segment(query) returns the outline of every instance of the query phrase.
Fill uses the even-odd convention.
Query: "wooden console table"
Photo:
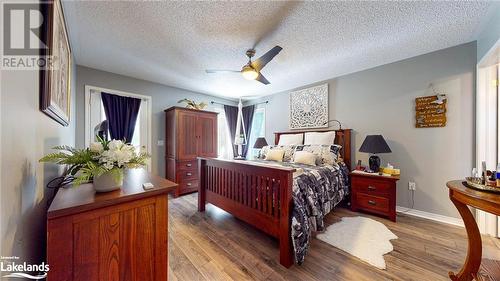
[[[482,242],[480,233],[476,222],[471,212],[468,207],[469,206],[500,216],[500,195],[497,194],[484,192],[465,187],[462,183],[463,181],[456,180],[458,181],[451,181],[446,184],[449,189],[449,197],[458,210],[464,222],[468,238],[468,251],[464,266],[462,268],[459,273],[448,272],[450,279],[454,281],[469,281],[474,279],[478,280],[478,272],[481,264],[482,252]]]
[[[142,169],[131,169],[126,171],[122,188],[118,190],[105,193],[95,193],[92,184],[85,184],[80,186],[60,189],[56,195],[47,213],[47,257],[50,268],[47,281],[107,280],[166,281],[168,264],[168,193],[176,188],[177,184],[153,175]],[[145,191],[142,185],[147,182],[151,182],[155,188]]]

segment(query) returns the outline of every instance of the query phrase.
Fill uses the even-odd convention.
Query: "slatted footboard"
[[[271,167],[245,161],[199,158],[199,175],[200,175],[198,208],[200,212],[205,211],[205,203],[210,203],[230,213],[236,217],[256,227],[270,235],[278,238],[280,247],[280,263],[286,267],[290,267],[294,262],[294,255],[291,240],[292,189],[293,173],[296,169],[284,167]]]

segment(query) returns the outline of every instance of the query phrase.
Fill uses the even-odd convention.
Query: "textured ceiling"
[[[468,42],[473,41],[491,14],[492,4],[488,2],[398,2],[239,2],[105,2],[65,1],[64,7],[70,35],[70,39],[77,64],[177,87],[214,95],[230,97],[271,94],[334,77]],[[255,45],[257,58],[275,45],[283,46],[283,51],[263,69],[262,73],[272,83],[267,86],[254,81],[244,80],[240,74],[206,74],[204,70],[217,68],[239,70],[246,62],[245,51]]]

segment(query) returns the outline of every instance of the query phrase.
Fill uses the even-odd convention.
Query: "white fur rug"
[[[393,233],[383,224],[372,219],[361,217],[345,217],[339,222],[327,227],[326,231],[316,236],[317,238],[342,250],[380,269],[385,269],[386,265],[383,255],[393,251],[393,246],[389,240],[399,238]]]

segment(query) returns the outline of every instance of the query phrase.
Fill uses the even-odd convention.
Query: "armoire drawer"
[[[178,183],[179,185],[180,192],[183,193],[193,192],[198,190],[199,182],[198,180],[186,180]]]
[[[196,170],[178,170],[177,173],[177,178],[179,182],[187,181],[190,180],[194,180],[198,179],[198,171]]]
[[[183,161],[177,161],[176,166],[177,170],[193,170],[197,171],[198,167],[198,161],[196,158],[195,160]]]

